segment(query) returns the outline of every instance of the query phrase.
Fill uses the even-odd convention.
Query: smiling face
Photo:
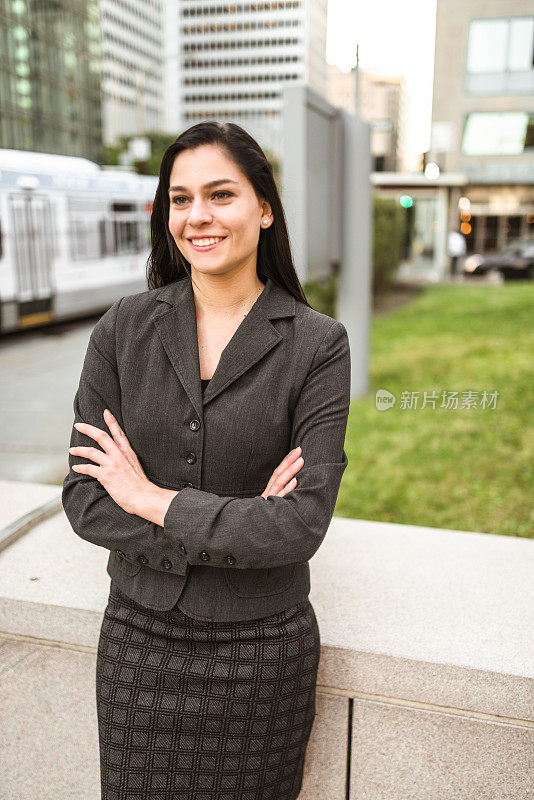
[[[179,250],[195,270],[212,274],[222,274],[236,269],[251,268],[255,273],[258,244],[261,228],[266,229],[272,222],[271,208],[268,202],[259,200],[250,181],[221,147],[209,144],[183,151],[174,159],[169,182],[169,229]],[[202,241],[216,238],[216,242]]]

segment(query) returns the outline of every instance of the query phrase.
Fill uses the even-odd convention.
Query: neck
[[[255,271],[252,273],[248,271],[229,275],[217,275],[205,274],[192,270],[192,279],[194,299],[198,318],[208,316],[222,319],[231,319],[242,315],[246,315],[263,290],[264,285],[259,279]]]

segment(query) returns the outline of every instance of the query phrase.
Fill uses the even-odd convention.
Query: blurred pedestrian
[[[448,235],[448,253],[450,260],[450,273],[453,278],[457,276],[458,259],[466,255],[466,244],[464,236],[457,231],[451,230]]]

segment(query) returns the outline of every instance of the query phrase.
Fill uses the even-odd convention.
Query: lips
[[[207,235],[200,237],[188,237],[188,240],[194,243],[196,241],[213,238],[219,238],[223,239],[228,237],[222,235],[210,234],[212,235]]]
[[[227,237],[225,236],[220,238],[218,242],[210,245],[206,245],[202,246],[202,245],[197,246],[194,240],[188,239],[190,242],[192,247],[198,252],[205,252],[210,251],[221,245],[225,241]],[[207,237],[202,237],[202,239],[217,238],[215,237],[205,236]]]

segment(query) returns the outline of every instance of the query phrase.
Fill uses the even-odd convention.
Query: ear
[[[270,222],[271,221],[273,216],[272,211],[270,204],[266,201],[262,201],[261,206],[262,211],[261,218],[261,219],[268,218]]]

